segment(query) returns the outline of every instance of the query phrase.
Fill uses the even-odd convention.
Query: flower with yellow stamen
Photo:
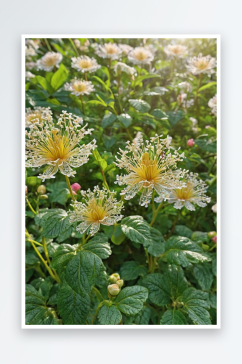
[[[170,146],[171,138],[169,137],[162,139],[157,135],[149,141],[146,141],[146,146],[143,142],[142,136],[139,135],[133,142],[134,143],[127,142],[126,150],[120,150],[120,154],[121,158],[116,157],[117,161],[115,164],[120,168],[124,169],[129,173],[126,175],[117,176],[117,183],[120,185],[127,185],[121,193],[127,201],[132,198],[141,190],[140,205],[147,207],[152,197],[153,190],[155,190],[158,196],[155,200],[158,202],[169,197],[169,190],[183,187],[184,183],[179,181],[184,175],[186,172],[176,168],[177,161],[181,161],[184,156],[176,151],[172,155],[170,152]]]
[[[216,117],[217,115],[217,95],[214,96],[214,97],[209,100],[208,105],[211,109],[211,111]]]
[[[122,51],[118,46],[117,44],[113,43],[106,43],[103,45],[98,45],[97,49],[96,50],[96,54],[100,57],[104,58],[108,58],[112,60],[117,59],[121,56]]]
[[[150,50],[144,47],[135,47],[128,55],[128,59],[133,63],[139,65],[145,64],[149,64],[154,58],[154,56]]]
[[[186,186],[180,189],[173,189],[169,198],[169,202],[174,203],[174,208],[179,209],[185,206],[188,210],[193,211],[195,210],[194,203],[201,207],[205,207],[210,201],[210,198],[205,195],[208,187],[205,182],[197,178],[199,175],[191,173],[186,176],[185,183],[186,181]]]
[[[128,56],[129,52],[133,50],[133,47],[130,46],[126,44],[119,44],[119,47],[126,56],[127,54]]]
[[[86,130],[86,125],[81,128],[82,118],[73,115],[63,111],[56,125],[54,124],[52,120],[43,120],[42,124],[35,123],[26,134],[26,167],[39,167],[44,165],[48,165],[48,167],[40,177],[43,181],[49,178],[53,178],[59,169],[61,173],[69,177],[74,176],[76,172],[71,168],[77,168],[87,162],[92,150],[96,147],[95,143],[96,143],[95,139],[88,144],[80,145],[80,141],[85,135],[90,134],[93,129]]]
[[[31,128],[35,123],[39,123],[40,124],[46,120],[52,122],[52,113],[49,107],[48,108],[36,107],[35,106],[34,110],[29,108],[26,109],[25,118],[25,127],[27,127]]]
[[[199,54],[198,57],[194,57],[189,59],[187,67],[187,70],[193,74],[196,75],[203,73],[211,74],[215,72],[214,69],[216,66],[216,59],[210,56],[211,55],[206,56],[202,56],[202,54]]]
[[[164,49],[164,50],[167,55],[167,56],[172,57],[180,58],[184,56],[188,48],[180,44],[173,45],[169,44]]]
[[[53,70],[54,66],[59,67],[60,62],[61,62],[63,57],[61,53],[51,52],[47,52],[41,59],[37,60],[37,65],[38,69],[43,70],[48,72]]]
[[[77,96],[84,95],[88,95],[95,90],[93,85],[92,82],[88,81],[80,80],[76,78],[72,80],[71,79],[71,83],[66,83],[64,87],[65,89],[66,90],[72,92],[70,93]]]
[[[71,66],[79,71],[84,73],[89,72],[94,72],[100,68],[101,67],[94,58],[90,58],[87,56],[82,56],[78,57],[73,57]]]
[[[82,234],[87,231],[90,235],[94,235],[100,228],[100,224],[109,226],[113,225],[124,217],[119,213],[121,212],[123,203],[118,201],[114,196],[116,192],[108,190],[104,188],[101,191],[97,185],[92,192],[90,189],[81,192],[84,202],[75,202],[72,206],[75,210],[70,212],[70,222],[82,222],[77,226],[76,230]]]

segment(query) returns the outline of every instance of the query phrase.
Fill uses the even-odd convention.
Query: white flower
[[[26,69],[32,69],[37,67],[37,63],[33,62],[27,62],[25,63]]]
[[[189,59],[188,64],[186,67],[188,71],[195,75],[197,75],[203,73],[211,74],[215,72],[214,69],[216,66],[216,59],[210,56],[211,55],[203,56],[201,55],[203,54],[199,54],[198,57],[194,57]]]
[[[217,213],[217,202],[216,204],[211,207],[213,208],[211,208],[214,213]]]
[[[198,120],[192,117],[189,118],[193,125],[194,127],[196,125],[198,121],[196,121]]]
[[[97,64],[97,62],[94,58],[90,58],[87,56],[82,56],[75,58],[77,57],[72,58],[72,62],[71,66],[79,71],[84,73],[87,72],[94,72],[100,68],[101,66]]]
[[[176,57],[180,58],[184,56],[187,50],[187,47],[184,46],[179,44],[174,45],[168,44],[164,49],[165,53],[170,57]]]
[[[133,63],[138,65],[145,64],[149,64],[154,58],[154,56],[151,51],[144,47],[135,47],[128,55],[128,59]]]
[[[211,111],[216,117],[217,115],[217,95],[214,96],[214,97],[209,100],[208,105],[212,110]]]
[[[25,56],[28,58],[32,58],[30,57],[36,56],[36,54],[35,49],[31,47],[25,46]]]
[[[71,79],[71,83],[66,83],[64,86],[65,90],[72,92],[70,93],[77,96],[84,95],[88,95],[95,90],[93,85],[92,82],[88,81],[80,80],[76,78],[72,80]]]
[[[193,211],[195,210],[194,203],[201,207],[205,207],[210,201],[210,197],[205,196],[208,186],[201,180],[197,179],[198,175],[196,174],[190,173],[190,175],[187,175],[185,181],[187,186],[180,189],[173,189],[170,195],[169,202],[174,203],[175,201],[174,208],[179,209],[185,206],[188,210]]]
[[[128,55],[129,52],[133,50],[133,47],[130,46],[126,44],[119,44],[119,47],[125,55]]]
[[[193,91],[192,90],[192,85],[189,83],[185,81],[178,84],[178,86],[179,88],[187,92]]]
[[[33,109],[28,108],[26,109],[25,118],[25,127],[27,127],[31,128],[34,124],[38,123],[40,125],[45,121],[51,122],[53,121],[52,117],[52,113],[50,107],[46,108],[42,107],[36,107]]]
[[[29,38],[26,42],[26,46],[27,45],[35,49],[36,51],[39,47],[39,43],[40,43],[39,39],[34,40],[30,39]]]
[[[120,62],[117,62],[114,67],[115,72],[124,72],[128,74],[129,75],[134,75],[136,72],[135,68],[129,66],[124,63]]]
[[[43,70],[48,72],[53,70],[54,66],[59,67],[60,62],[61,62],[63,57],[61,53],[49,52],[45,54],[41,59],[37,60],[37,65],[38,69]]]
[[[103,45],[98,45],[97,49],[96,50],[96,54],[100,57],[104,58],[108,58],[112,60],[117,59],[121,56],[122,51],[118,46],[117,44],[113,43],[106,43]]]
[[[25,76],[28,80],[35,77],[35,75],[28,71],[26,71],[25,74]]]

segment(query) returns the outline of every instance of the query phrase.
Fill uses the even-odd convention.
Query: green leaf
[[[168,111],[167,113],[169,122],[170,122],[171,127],[174,127],[180,120],[184,118],[184,112],[182,110],[178,110],[177,112],[172,111]]]
[[[130,115],[126,114],[122,114],[117,116],[118,120],[122,123],[125,128],[127,128],[131,125],[132,121],[132,117]]]
[[[138,216],[134,215],[134,216],[127,217],[121,220],[121,228],[123,232],[130,240],[139,244],[149,245],[150,241],[150,228],[147,222],[140,216]]]
[[[160,323],[160,325],[187,325],[187,321],[184,315],[179,311],[174,309],[172,310],[167,310],[162,316]]]
[[[209,82],[209,83],[203,86],[198,89],[198,92],[200,92],[213,86],[217,84],[217,82]]]
[[[173,236],[168,239],[165,245],[166,250],[163,256],[167,261],[168,263],[180,265],[186,267],[190,265],[189,263],[193,263],[206,262],[212,260],[207,254],[203,252],[202,248],[198,247],[200,246],[187,238],[178,236]]]
[[[61,63],[59,68],[54,74],[52,77],[51,81],[51,85],[55,91],[60,88],[67,79],[68,77],[68,71],[65,66]]]
[[[57,190],[53,192],[49,195],[49,199],[50,203],[51,203],[55,202],[65,206],[65,205],[68,200],[70,196],[70,193],[68,189],[66,188],[65,188],[61,190]]]
[[[68,284],[64,283],[61,287],[58,294],[58,311],[59,311],[64,324],[69,325],[81,325],[86,324],[86,319],[89,312],[90,306],[90,299],[88,295],[80,295],[71,288]]]
[[[115,114],[109,113],[105,115],[103,116],[105,117],[103,117],[101,125],[102,125],[103,129],[110,125],[116,120],[117,116]]]
[[[120,274],[121,278],[125,281],[137,279],[140,276],[145,276],[147,273],[147,268],[139,263],[135,261],[127,261],[121,266],[120,270]]]
[[[161,110],[159,109],[155,109],[152,111],[152,115],[157,118],[159,119],[166,118],[167,118],[167,114]]]
[[[217,277],[217,259],[215,256],[212,261],[212,271],[215,277],[216,275]]]
[[[63,270],[71,259],[76,255],[76,251],[74,247],[68,244],[61,244],[57,249],[52,258],[51,267],[55,269],[62,270]]]
[[[158,78],[162,77],[161,76],[156,74],[145,74],[147,75],[143,75],[136,78],[134,82],[134,87],[138,85],[143,81],[147,79]]]
[[[104,269],[102,261],[97,255],[91,252],[87,251],[82,251],[76,255],[67,265],[65,273],[65,278],[67,283],[76,293],[81,294],[90,294],[92,286],[95,286],[96,280]]]
[[[109,242],[108,244],[108,239],[105,234],[100,233],[96,235],[96,236],[83,246],[83,250],[92,252],[92,253],[96,254],[99,258],[103,259],[107,259],[112,253],[110,246]]]
[[[213,282],[213,274],[209,266],[204,264],[203,265],[199,264],[198,264],[194,267],[193,271],[194,275],[200,286],[202,290],[210,290]]]
[[[115,304],[118,309],[122,312],[127,315],[131,315],[132,316],[137,314],[142,308],[144,303],[148,297],[148,290],[145,288],[137,285],[132,287],[127,287],[121,290],[121,291],[113,303]]]
[[[133,108],[134,108],[138,111],[142,113],[145,113],[149,111],[151,107],[148,103],[142,100],[130,99],[129,102]]]
[[[211,322],[209,312],[206,310],[209,309],[208,298],[208,293],[197,290],[191,287],[184,291],[181,297],[179,297],[179,302],[184,305],[183,306],[182,311],[186,312],[195,325],[211,325]]]
[[[48,210],[37,215],[36,215],[35,219],[36,223],[40,225],[43,229],[42,234],[42,236],[51,238],[55,238],[58,237],[58,241],[61,242],[68,238],[71,235],[73,228],[69,220],[69,217],[66,211],[61,209],[50,209]]]
[[[102,169],[103,170],[105,170],[107,168],[107,164],[106,160],[101,157],[97,149],[97,148],[92,151],[92,152],[94,156],[94,157]]]
[[[188,289],[188,283],[184,275],[183,269],[181,267],[174,265],[169,265],[168,268],[164,274],[164,288],[169,294],[173,301],[175,299],[182,294],[184,290]]]
[[[174,230],[174,234],[179,236],[188,237],[186,238],[191,238],[192,232],[193,234],[192,230],[187,227],[183,225],[176,225],[176,226]]]
[[[148,253],[156,257],[160,256],[161,255],[165,252],[165,241],[161,233],[157,229],[150,227],[149,228],[150,232],[151,240],[149,240],[149,244],[144,246],[148,248],[147,249]]]
[[[215,141],[208,140],[208,141],[205,139],[196,139],[195,142],[196,145],[203,150],[207,152],[214,153],[216,153],[217,149],[217,142]]]
[[[119,245],[124,241],[126,237],[124,233],[123,233],[120,225],[117,225],[115,230],[112,236],[111,235],[111,240],[115,245]]]
[[[148,288],[149,294],[149,300],[153,303],[159,306],[163,306],[169,304],[171,301],[169,292],[167,292],[169,289],[166,291],[164,288],[165,284],[164,277],[162,274],[158,273],[148,274],[143,280],[141,284]]]
[[[44,77],[40,76],[35,76],[35,78],[31,81],[34,83],[38,83],[43,89],[48,91],[52,91],[51,88],[50,84],[48,82]]]
[[[26,325],[58,325],[57,315],[56,314],[54,310],[46,306],[45,296],[44,298],[40,293],[39,294],[36,290],[32,285],[27,284],[26,287],[26,296],[25,301],[26,305],[25,318]]]
[[[25,258],[25,264],[28,265],[33,265],[39,262],[39,259],[37,255],[33,249],[26,251]]]
[[[112,136],[108,136],[103,134],[102,137],[104,145],[107,149],[111,148],[116,142],[117,141],[116,137]]]
[[[151,310],[147,307],[143,307],[143,309],[135,316],[134,320],[134,324],[139,325],[149,325],[149,323],[151,316]]]
[[[103,305],[99,311],[98,316],[99,321],[101,325],[118,325],[122,318],[122,316],[119,310],[114,306],[113,305],[111,306]]]
[[[200,243],[209,242],[208,234],[204,232],[196,231],[194,232],[193,232],[191,236],[191,240],[196,241],[194,242]]]

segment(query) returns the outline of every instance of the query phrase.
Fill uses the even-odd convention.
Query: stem
[[[169,234],[168,233],[168,238],[170,238],[170,237],[173,233],[177,222],[179,217],[179,211],[178,211],[175,219],[173,223],[173,225]]]
[[[103,296],[102,295],[99,290],[95,287],[92,287],[92,291],[96,296],[99,302],[103,302],[104,300]]]
[[[153,218],[150,224],[150,226],[154,226],[153,225],[157,217],[158,213],[162,207],[164,202],[163,200],[159,205],[155,212],[153,216]]]
[[[79,55],[76,47],[72,39],[70,37],[69,40],[78,58]]]
[[[108,66],[109,71],[110,81],[111,83],[111,69],[112,61],[110,57],[109,60],[109,68]]]
[[[44,39],[47,47],[50,52],[52,51],[48,41],[46,38]]]
[[[36,211],[38,214],[39,210],[39,194],[36,201]]]
[[[155,206],[154,199],[155,191],[153,191],[152,200],[152,211],[154,217],[155,210]]]
[[[44,237],[42,237],[42,242],[44,250],[45,255],[48,263],[50,264],[51,262],[50,261],[48,252],[46,242]]]
[[[72,200],[75,201],[75,197],[74,197],[72,189],[70,183],[69,177],[65,175],[66,181],[69,191],[71,195]]]
[[[217,247],[217,244],[214,244],[213,247],[208,250],[208,252],[212,251],[213,249]]]
[[[88,73],[84,72],[85,81],[87,81],[87,74]]]
[[[95,321],[95,320],[100,308],[103,306],[104,302],[104,301],[100,303],[99,304],[93,317],[91,325],[92,324],[93,325]]]
[[[198,92],[198,91],[201,85],[202,77],[202,73],[200,73],[199,78],[198,87],[197,85],[196,95],[194,103],[195,106],[197,102]]]
[[[83,97],[81,94],[80,97],[82,105],[82,111],[85,116],[84,109]]]
[[[26,201],[31,211],[36,215],[37,215],[37,212],[35,211],[27,198],[26,196]]]
[[[128,135],[131,142],[132,142],[133,139],[128,128],[126,128],[126,131]]]

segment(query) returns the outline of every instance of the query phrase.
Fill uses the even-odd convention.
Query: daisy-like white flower
[[[122,208],[123,203],[118,201],[114,196],[115,192],[113,192],[104,188],[101,191],[97,185],[92,192],[89,188],[87,191],[81,191],[82,197],[83,195],[84,202],[75,202],[72,206],[75,210],[70,212],[70,222],[82,222],[77,226],[76,230],[83,234],[87,229],[89,234],[93,236],[100,228],[100,224],[109,226],[114,225],[118,221],[124,216],[120,215]]]
[[[80,124],[82,123],[82,118],[75,116],[63,110],[63,112],[55,125],[52,120],[43,120],[39,123],[35,123],[26,134],[26,167],[39,167],[45,165],[49,165],[43,174],[39,176],[43,181],[46,179],[53,178],[59,169],[63,175],[69,176],[74,176],[76,172],[71,168],[77,168],[87,162],[92,150],[96,147],[95,143],[96,143],[95,139],[88,144],[80,145],[80,141],[85,135],[90,134],[93,129],[86,130],[86,124],[83,128]]]
[[[128,59],[133,63],[139,65],[145,64],[149,64],[153,61],[154,57],[153,53],[148,49],[144,47],[135,47],[128,55]]]
[[[115,72],[124,72],[129,75],[133,76],[136,72],[135,68],[129,66],[124,63],[120,62],[117,62],[114,67]]]
[[[169,197],[169,190],[177,188],[178,189],[184,186],[184,182],[179,182],[186,172],[176,168],[176,163],[183,160],[184,154],[180,154],[176,150],[172,156],[170,150],[171,136],[163,139],[157,135],[145,144],[141,135],[137,135],[132,144],[127,142],[126,150],[120,150],[119,154],[121,158],[116,157],[117,161],[115,164],[120,168],[125,169],[129,174],[119,176],[118,174],[116,183],[127,186],[121,193],[127,201],[132,198],[141,190],[140,205],[147,207],[152,197],[153,190],[155,190],[158,196],[155,200],[158,202]]]
[[[34,40],[30,39],[29,38],[26,42],[27,45],[35,49],[36,51],[39,47],[40,40],[38,39]]]
[[[133,47],[130,46],[126,44],[119,44],[119,47],[125,55],[128,55],[129,52],[133,50]]]
[[[50,108],[51,107],[46,108],[42,107],[35,107],[34,110],[29,108],[26,109],[25,118],[25,127],[29,127],[30,128],[35,124],[37,123],[41,125],[44,121],[52,122],[53,121],[52,116],[52,112]]]
[[[41,59],[37,60],[37,65],[38,69],[43,70],[48,72],[52,71],[55,66],[58,67],[59,67],[60,62],[61,62],[63,57],[61,53],[51,52],[47,52]]]
[[[34,48],[30,46],[25,46],[25,55],[27,59],[32,58],[30,57],[36,56],[36,52]]]
[[[88,95],[95,90],[93,85],[92,82],[88,81],[80,80],[76,78],[72,80],[71,79],[71,83],[66,83],[64,86],[65,90],[72,92],[70,93],[77,96],[84,95]]]
[[[78,57],[73,57],[71,66],[79,71],[84,73],[89,72],[94,72],[100,68],[101,67],[94,58],[90,58],[87,56],[82,56]]]
[[[217,115],[217,95],[214,96],[214,97],[209,100],[208,105],[212,110],[211,111],[216,117]]]
[[[213,208],[211,208],[214,213],[217,213],[217,202],[216,204],[211,207]]]
[[[35,77],[35,75],[28,71],[26,73],[25,71],[25,76],[27,79],[28,80]]]
[[[189,118],[193,125],[194,126],[198,123],[197,119],[193,118],[195,117],[191,117]]]
[[[174,208],[179,209],[185,206],[188,210],[193,211],[195,210],[194,204],[196,204],[200,207],[205,207],[209,203],[211,199],[205,195],[208,187],[203,181],[197,178],[199,175],[191,173],[185,177],[186,186],[180,189],[174,189],[172,190],[169,198],[169,202],[174,203]]]
[[[216,59],[210,56],[211,55],[203,56],[200,54],[196,57],[190,58],[186,67],[188,71],[195,75],[197,75],[203,73],[211,74],[215,72],[214,69],[216,66]]]
[[[96,50],[96,54],[100,57],[104,58],[108,58],[112,60],[117,59],[121,56],[122,51],[117,44],[113,43],[106,43],[103,45],[99,45]]]
[[[82,51],[87,51],[90,44],[89,40],[88,39],[84,42],[83,46],[81,43],[79,39],[74,39],[74,43],[76,47]]]
[[[187,51],[187,47],[184,46],[180,44],[173,45],[169,44],[164,49],[164,50],[167,55],[167,56],[172,57],[180,58],[184,56]]]
[[[35,62],[27,62],[25,63],[26,69],[32,69],[37,67],[37,63]]]
[[[192,90],[192,85],[188,82],[184,81],[184,82],[179,83],[177,86],[181,89],[187,92],[193,91]]]

